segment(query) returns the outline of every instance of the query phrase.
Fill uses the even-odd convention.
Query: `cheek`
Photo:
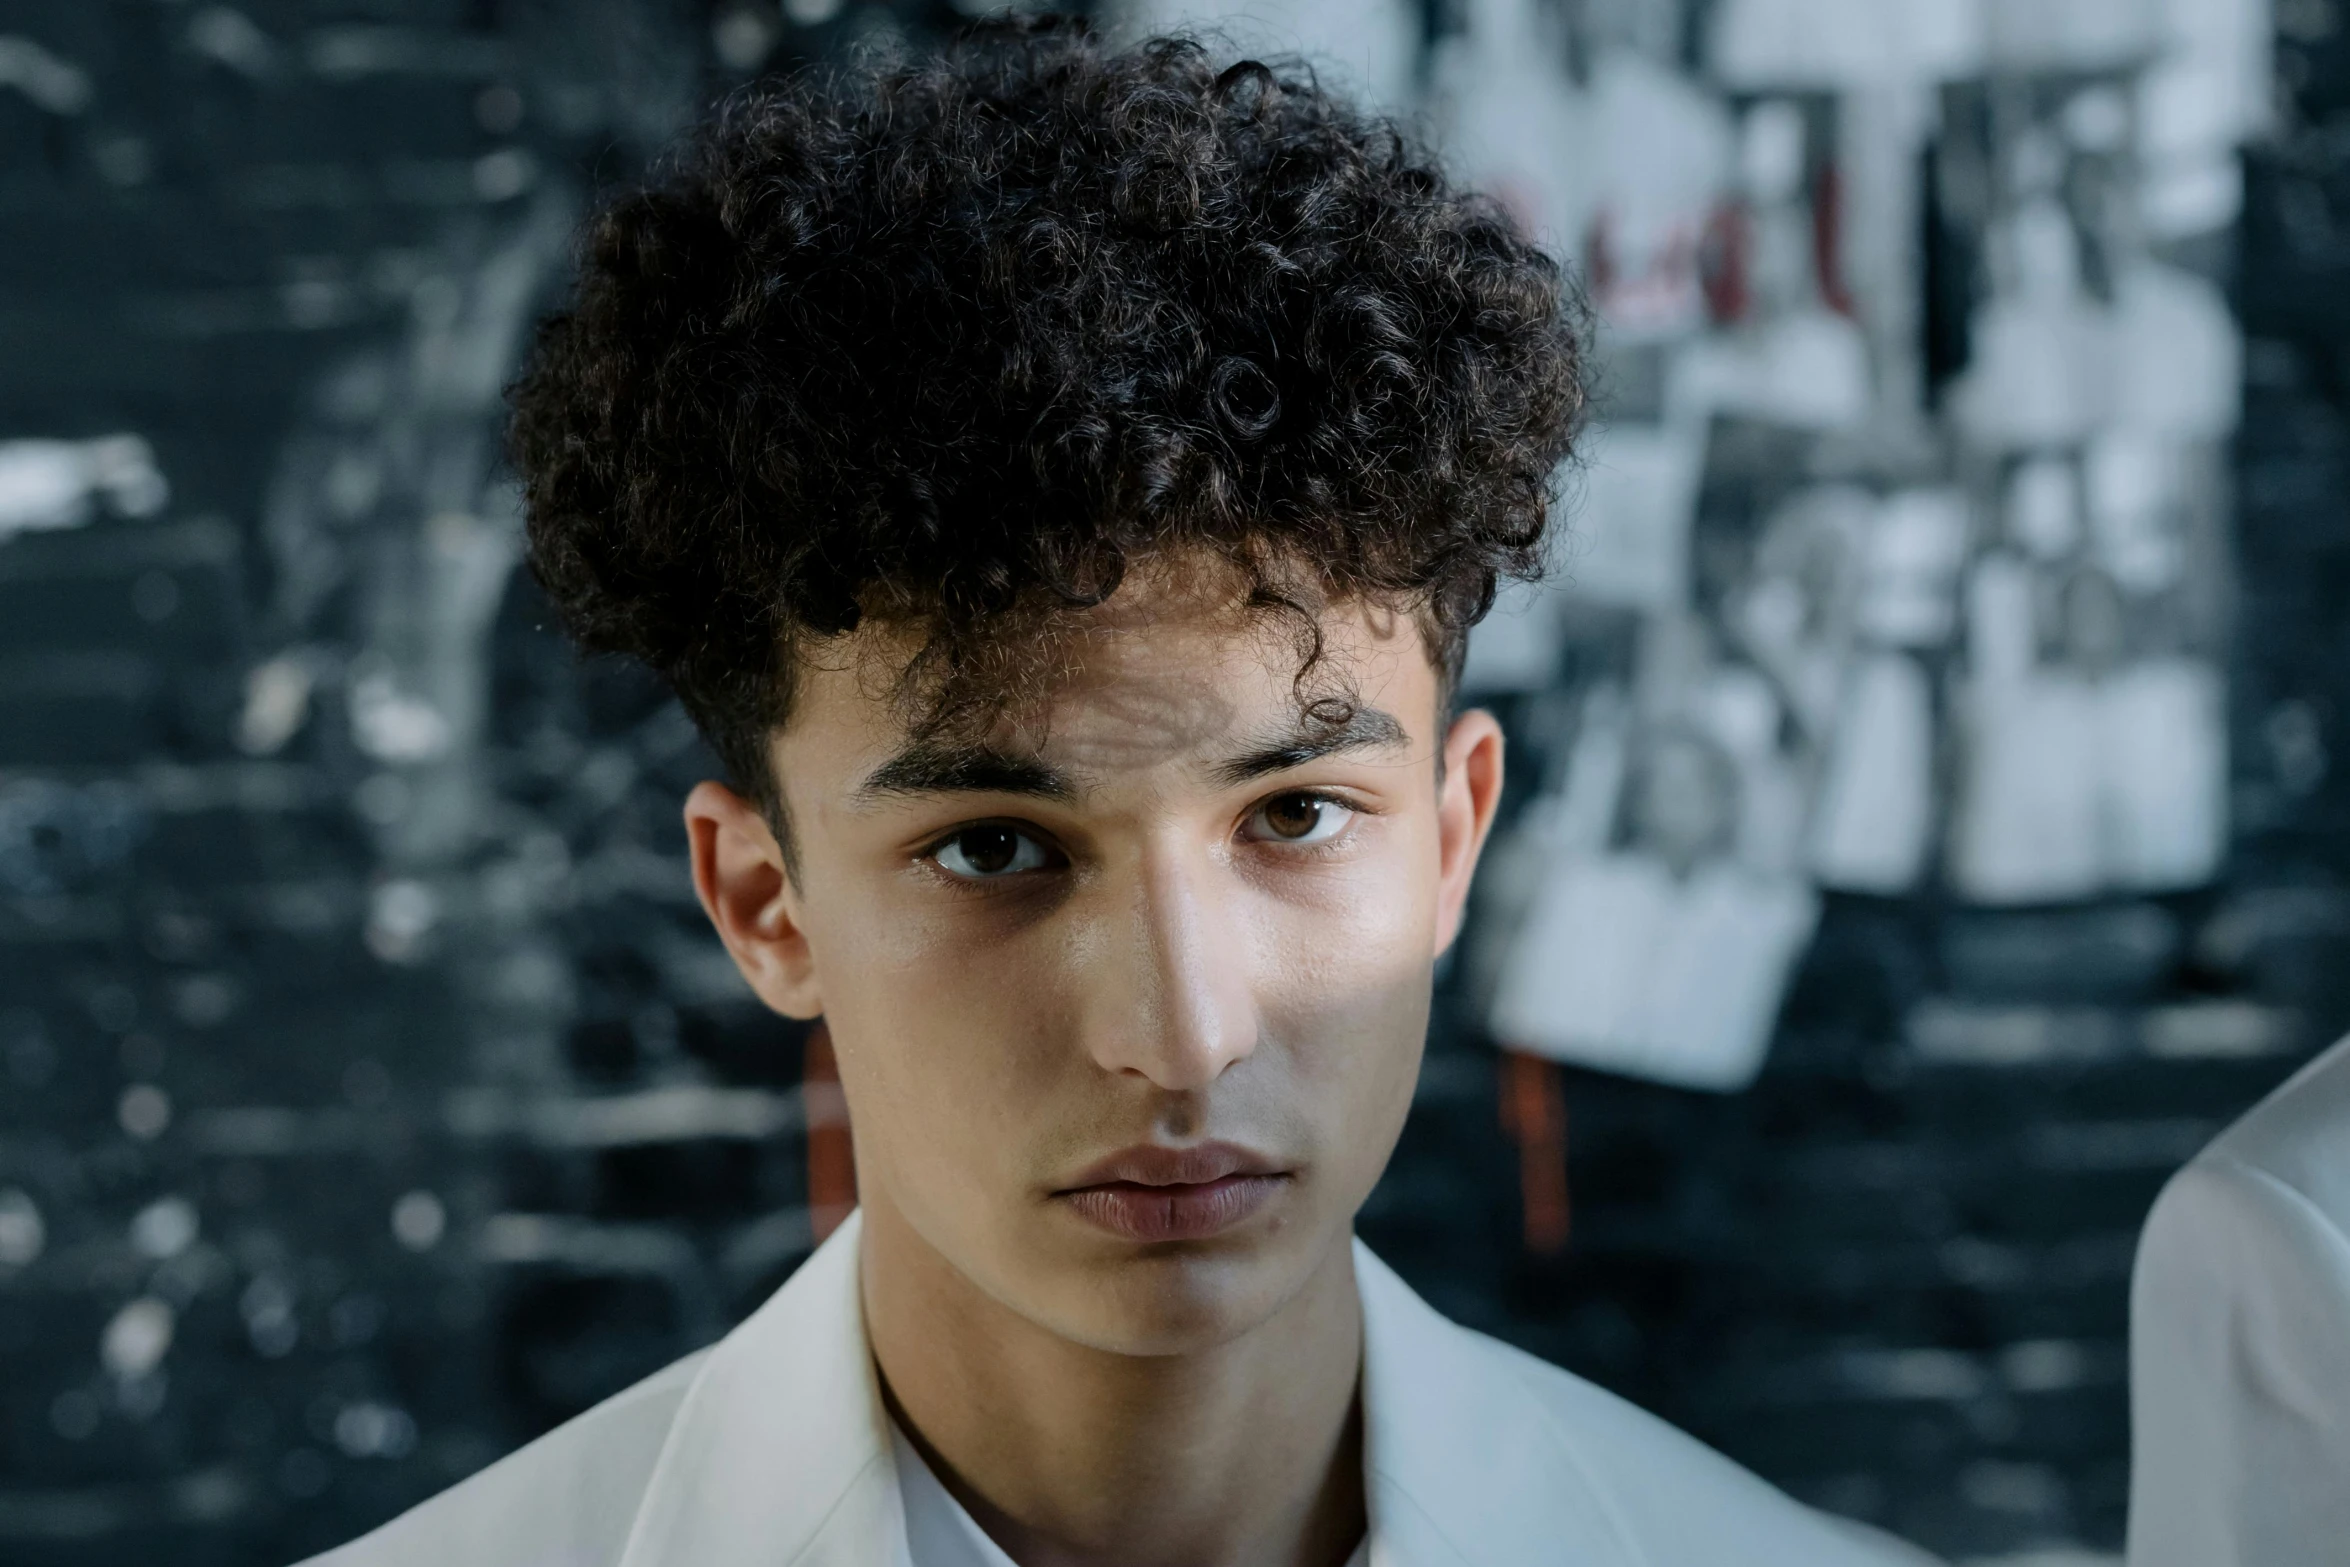
[[[928,1028],[971,1024],[1001,1006],[1016,1006],[1024,990],[1032,995],[1037,973],[1037,932],[1012,922],[975,916],[976,911],[930,886],[910,887],[894,877],[875,877],[834,894],[821,922],[812,920],[809,934],[828,1013],[883,1019],[929,1019]]]
[[[1283,904],[1273,909],[1259,938],[1257,994],[1270,1035],[1293,1042],[1301,1075],[1312,1077],[1315,1096],[1359,1114],[1369,1104],[1409,1096],[1416,1074],[1428,1009],[1437,881],[1434,847],[1414,842],[1398,853],[1369,856],[1332,880],[1328,896],[1308,905]]]
[[[1277,977],[1265,998],[1268,1030],[1284,1040],[1280,1074],[1291,1100],[1290,1112],[1313,1153],[1316,1189],[1330,1213],[1351,1215],[1368,1196],[1386,1166],[1413,1103],[1429,1015],[1430,969],[1422,947],[1399,941],[1379,955],[1361,947],[1319,966],[1317,973]]]
[[[821,975],[824,1005],[841,1055],[841,1071],[857,1115],[859,1136],[876,1139],[870,1151],[901,1167],[947,1164],[979,1170],[1013,1145],[1014,1113],[1024,1097],[1034,1098],[1043,1054],[1058,1014],[1052,964],[1040,958],[1034,942],[990,938],[975,921],[952,919],[911,904],[873,895],[811,934]]]
[[[1416,814],[1385,823],[1370,852],[1331,867],[1298,898],[1273,900],[1268,909],[1273,943],[1283,950],[1286,968],[1302,986],[1336,995],[1365,987],[1380,988],[1392,977],[1424,972],[1430,965],[1436,921],[1440,866],[1434,823]]]

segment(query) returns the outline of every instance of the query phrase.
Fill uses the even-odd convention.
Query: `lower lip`
[[[1234,1175],[1203,1183],[1164,1185],[1117,1182],[1065,1192],[1060,1197],[1081,1218],[1103,1230],[1133,1241],[1160,1242],[1206,1239],[1237,1226],[1262,1209],[1288,1180],[1284,1175]]]

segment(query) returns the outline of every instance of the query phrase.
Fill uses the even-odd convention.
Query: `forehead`
[[[1044,757],[1075,772],[1104,773],[1130,771],[1228,751],[1235,740],[1289,732],[1330,708],[1375,707],[1395,716],[1414,741],[1425,742],[1436,719],[1437,673],[1414,617],[1352,600],[1333,604],[1318,616],[1250,609],[1153,575],[1126,585],[1104,605],[1067,616],[1036,643],[1003,699],[984,704],[972,722],[926,738]],[[906,634],[869,628],[814,649],[804,663],[791,721],[780,740],[787,767],[823,757],[839,766],[897,751],[915,734],[920,705],[906,702],[900,682],[919,645]]]

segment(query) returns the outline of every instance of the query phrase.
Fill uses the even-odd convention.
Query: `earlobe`
[[[756,994],[773,1010],[794,1018],[813,1019],[823,1011],[809,944],[800,923],[797,894],[776,837],[760,811],[722,784],[705,780],[690,792],[683,809],[696,894],[731,957]]]
[[[1456,718],[1445,739],[1445,769],[1439,795],[1439,877],[1435,951],[1440,955],[1457,936],[1477,862],[1498,810],[1503,780],[1504,738],[1497,720],[1483,709],[1471,709]]]

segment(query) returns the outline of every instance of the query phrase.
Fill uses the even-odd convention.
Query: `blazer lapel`
[[[1512,1373],[1514,1352],[1481,1340],[1438,1315],[1358,1240],[1354,1254],[1364,1317],[1365,1464],[1374,1542],[1371,1567],[1451,1567],[1455,1564],[1562,1562],[1581,1567],[1649,1567],[1626,1527],[1586,1472],[1553,1417]]]
[[[853,1215],[774,1296],[711,1351],[678,1411],[647,1487],[619,1567],[867,1567],[906,1560],[902,1516],[885,1415],[862,1321],[857,1264],[858,1217]],[[1481,1340],[1442,1318],[1358,1241],[1355,1258],[1364,1319],[1365,1466],[1374,1538],[1372,1567],[1479,1567],[1492,1562],[1570,1561],[1577,1567],[1649,1567],[1549,1413],[1512,1373],[1513,1352]]]
[[[859,1216],[852,1215],[773,1297],[712,1350],[678,1410],[637,1514],[620,1567],[873,1567],[903,1555],[903,1526],[879,1389],[863,1327],[858,1272]]]

